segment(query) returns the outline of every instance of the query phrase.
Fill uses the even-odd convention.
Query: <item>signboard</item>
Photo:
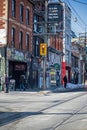
[[[55,63],[54,66],[56,69],[60,69],[60,65],[57,63]]]
[[[48,21],[56,21],[58,23],[62,21],[63,21],[63,6],[61,4],[57,3],[49,3],[48,6]]]

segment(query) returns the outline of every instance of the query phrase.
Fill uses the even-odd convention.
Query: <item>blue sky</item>
[[[79,33],[85,33],[83,32],[87,31],[87,5],[87,0],[76,0],[77,1],[76,3],[75,0],[69,0],[65,0],[65,3],[66,1],[69,5],[71,9],[72,13],[72,29],[76,32],[77,36]],[[79,3],[79,2],[86,3],[86,4],[83,4]]]

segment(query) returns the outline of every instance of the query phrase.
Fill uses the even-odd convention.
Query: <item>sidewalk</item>
[[[67,87],[65,89],[61,84],[58,88],[57,86],[51,87],[45,90],[41,89],[36,89],[34,90],[33,88],[32,92],[30,89],[29,93],[33,93],[44,94],[44,95],[50,93],[64,92],[67,92],[75,90],[80,90],[85,88],[86,87],[82,84],[77,84],[67,83]]]
[[[65,88],[61,85],[62,86],[51,88],[50,88],[47,90],[40,91],[43,93],[47,93],[56,92],[54,93],[61,92],[67,92],[75,90],[80,90],[86,88],[84,84],[77,84],[67,83],[67,87]]]
[[[43,95],[50,93],[55,92],[53,93],[62,92],[67,92],[75,90],[77,90],[87,88],[82,84],[77,84],[67,83],[67,87],[65,89],[62,85],[58,87],[57,86],[48,88],[49,89],[45,89],[45,90],[37,88],[33,89],[28,89],[24,91],[16,90],[18,91],[10,91],[9,93],[13,94],[17,93],[21,93],[19,94],[24,93],[28,93],[33,95],[36,94],[45,94]],[[6,93],[4,91],[0,91],[0,93]]]

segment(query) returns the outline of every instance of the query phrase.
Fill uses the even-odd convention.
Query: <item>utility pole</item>
[[[85,29],[85,44],[84,45],[85,51],[84,64],[84,84],[85,86],[85,81],[87,77],[86,76],[86,33],[87,35],[86,31],[86,27]]]
[[[47,10],[48,0],[45,0],[45,25],[44,30],[45,34],[44,37],[44,41],[47,45],[48,44],[47,35]],[[46,89],[46,56],[44,56],[43,59],[43,89]]]

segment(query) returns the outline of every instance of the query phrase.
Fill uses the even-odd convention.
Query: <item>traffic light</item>
[[[40,46],[40,55],[42,56],[46,56],[47,54],[47,44],[45,43],[41,43]]]

